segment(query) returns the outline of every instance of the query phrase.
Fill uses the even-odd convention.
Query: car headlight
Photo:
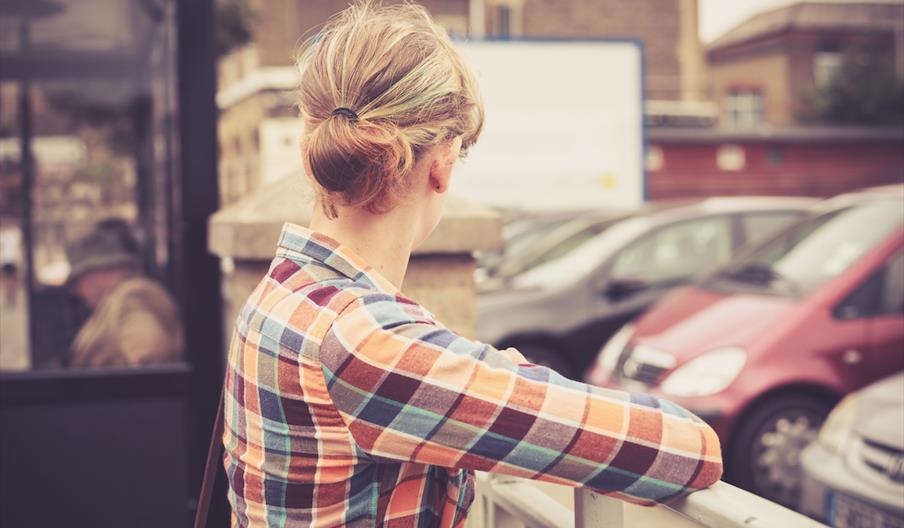
[[[630,324],[626,324],[611,337],[601,350],[598,356],[597,361],[598,375],[605,378],[610,377],[617,364],[620,357],[634,333],[634,325]]]
[[[856,417],[857,395],[849,395],[841,400],[841,402],[831,411],[821,429],[818,436],[818,442],[827,449],[838,454],[842,453],[845,446],[852,435],[853,429],[853,423]]]
[[[718,393],[728,387],[737,377],[746,363],[747,355],[744,349],[737,347],[724,347],[715,349],[696,358],[683,365],[671,373],[661,385],[662,391],[666,394],[674,396],[706,396]]]

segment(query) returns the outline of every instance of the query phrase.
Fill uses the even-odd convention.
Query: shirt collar
[[[349,248],[342,245],[337,241],[327,236],[296,224],[285,223],[279,240],[277,255],[296,260],[300,257],[305,260],[311,260],[320,263],[357,282],[363,282],[382,291],[395,295],[399,293],[398,288]]]

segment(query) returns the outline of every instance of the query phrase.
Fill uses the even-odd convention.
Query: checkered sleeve
[[[375,460],[387,459],[502,473],[574,486],[586,485],[599,492],[642,504],[666,499],[690,490],[705,488],[719,480],[722,470],[719,440],[710,427],[684,409],[668,401],[644,395],[597,388],[565,378],[545,367],[513,362],[520,356],[460,337],[432,320],[421,308],[390,295],[370,294],[357,297],[336,319],[321,346],[321,362],[330,396],[358,446]]]

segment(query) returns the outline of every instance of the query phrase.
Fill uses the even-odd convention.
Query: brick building
[[[697,0],[486,0],[486,33],[490,36],[577,38],[586,37],[630,37],[642,39],[647,65],[647,98],[656,101],[698,101],[705,98],[705,63],[698,35]]]
[[[721,110],[721,125],[728,127],[752,128],[764,125],[783,126],[795,123],[806,109],[806,100],[819,87],[828,83],[841,66],[846,52],[869,44],[894,53],[899,77],[904,75],[904,2],[840,2],[803,2],[765,12],[750,18],[708,45],[707,56],[714,100]]]
[[[791,126],[760,130],[713,128],[689,129],[652,128],[648,131],[647,170],[647,194],[650,199],[698,196],[737,195],[828,196],[864,187],[904,182],[904,128],[799,127]]]
[[[802,2],[758,14],[739,24],[708,46],[707,55],[712,97],[720,115],[715,127],[651,127],[648,132],[647,161],[647,188],[649,199],[692,196],[733,195],[796,195],[827,196],[863,187],[904,182],[904,128],[860,127],[806,124],[807,99],[839,70],[847,53],[866,45],[893,54],[899,79],[904,79],[904,2],[872,1]]]
[[[692,106],[705,99],[705,60],[697,29],[697,0],[421,0],[437,20],[455,36],[498,38],[579,38],[626,37],[639,39],[644,42],[648,107],[659,113],[677,112],[684,104]],[[259,186],[300,170],[298,147],[299,130],[293,90],[297,81],[292,58],[302,40],[333,14],[348,5],[343,0],[250,0],[257,14],[253,42],[221,59],[219,67],[219,90],[217,101],[221,113],[219,124],[221,197],[224,204],[230,202]]]

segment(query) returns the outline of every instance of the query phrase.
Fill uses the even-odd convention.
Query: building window
[[[781,164],[784,158],[784,150],[780,147],[774,146],[768,149],[768,158],[771,164],[776,165]]]
[[[843,57],[841,51],[820,51],[814,54],[813,63],[813,71],[814,83],[817,88],[823,88],[829,85],[841,69],[843,62]]]
[[[762,124],[764,120],[764,108],[762,91],[758,88],[732,88],[728,93],[726,99],[726,116],[728,125],[733,128],[750,128],[758,126]]]
[[[499,37],[508,38],[511,36],[511,7],[507,5],[499,5],[495,7],[495,21],[494,34]]]
[[[743,170],[746,164],[746,156],[744,148],[738,145],[732,145],[728,144],[719,146],[717,153],[717,167],[722,171],[729,171],[734,172]]]
[[[520,37],[522,35],[523,23],[523,8],[522,3],[518,0],[496,0],[489,3],[489,37],[504,39]]]
[[[654,172],[662,170],[664,166],[664,161],[665,161],[663,149],[659,146],[655,145],[649,145],[646,150],[645,163],[646,170],[650,172]]]

